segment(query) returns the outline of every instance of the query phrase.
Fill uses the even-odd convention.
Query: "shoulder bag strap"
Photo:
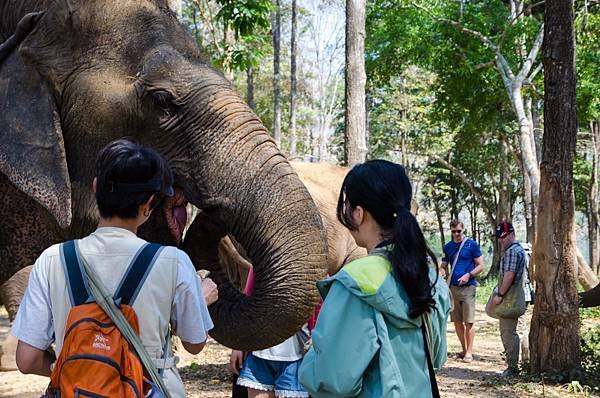
[[[135,255],[130,264],[114,295],[115,302],[127,305],[132,305],[138,295],[141,288],[152,268],[163,246],[155,243],[145,243]]]
[[[440,396],[433,365],[432,360],[431,354],[429,350],[429,347],[425,323],[425,319],[423,316],[422,321],[421,329],[424,343],[425,356],[426,356],[429,374],[432,394],[432,398],[440,398]]]
[[[470,238],[465,237],[462,242],[457,251],[453,261],[451,267],[448,272],[447,279],[447,284],[450,285],[453,272],[458,259],[461,251],[464,245],[469,239]]]
[[[103,309],[115,324],[127,340],[134,348],[145,368],[155,385],[159,388],[161,393],[167,398],[171,397],[167,388],[152,359],[146,350],[140,338],[135,332],[123,314],[114,302],[114,297],[110,295],[93,268],[90,267],[83,257],[79,257],[88,280],[91,292],[96,301]]]
[[[60,253],[62,262],[70,300],[72,308],[92,300],[92,295],[86,280],[84,277],[83,267],[79,261],[78,250],[74,240],[63,242],[60,246]]]

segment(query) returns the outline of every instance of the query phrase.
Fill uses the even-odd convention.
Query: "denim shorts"
[[[257,357],[250,352],[244,361],[237,383],[239,385],[262,391],[275,391],[276,397],[308,397],[308,393],[304,389],[299,383],[298,378],[298,372],[302,359],[295,361],[282,361],[268,360]]]

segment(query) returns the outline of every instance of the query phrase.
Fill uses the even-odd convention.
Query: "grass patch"
[[[585,308],[580,308],[579,310],[580,318],[581,320],[590,319],[600,319],[600,306],[595,307]]]
[[[478,281],[479,285],[476,292],[476,303],[483,305],[487,304],[487,302],[493,290],[497,284],[497,278],[487,278],[482,281]]]

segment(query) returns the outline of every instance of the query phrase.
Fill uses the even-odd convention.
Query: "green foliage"
[[[587,196],[590,188],[592,168],[592,163],[579,154],[576,154],[573,164],[573,182],[575,197],[575,206],[578,211],[586,211],[587,207]]]
[[[233,30],[236,38],[253,36],[256,30],[268,30],[270,27],[269,15],[274,8],[270,0],[217,0],[217,3],[221,5],[221,8],[216,15],[216,19],[222,22],[227,27]]]
[[[590,385],[596,393],[600,392],[600,326],[597,326],[581,334],[581,347],[582,367],[586,374],[585,384]]]
[[[584,125],[589,121],[600,119],[600,80],[598,77],[598,70],[600,70],[600,34],[600,14],[596,5],[589,13],[582,9],[578,12],[575,20],[577,69],[577,110],[580,123]]]
[[[478,304],[485,305],[487,302],[493,290],[496,286],[498,281],[496,278],[487,278],[480,282],[479,286],[477,287],[476,296],[476,301]]]
[[[235,71],[244,71],[250,67],[256,67],[269,49],[270,37],[270,22],[269,17],[273,8],[269,0],[185,0],[182,7],[183,22],[194,35],[199,45],[210,57],[213,62],[219,69]],[[227,36],[225,32],[229,32],[231,37]]]

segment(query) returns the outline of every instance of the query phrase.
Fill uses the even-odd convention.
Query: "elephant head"
[[[98,217],[90,187],[96,153],[105,144],[119,137],[128,136],[154,148],[167,158],[174,172],[178,195],[164,204],[163,211],[155,215],[153,236],[163,242],[178,242],[182,237],[186,202],[194,204],[201,212],[185,237],[185,246],[199,269],[214,266],[211,259],[220,237],[230,234],[244,247],[256,270],[256,292],[248,298],[231,288],[218,269],[214,268],[221,299],[210,308],[215,324],[213,337],[228,346],[246,350],[268,347],[288,337],[309,317],[318,297],[313,281],[324,275],[326,256],[325,240],[319,214],[308,193],[257,117],[220,73],[211,68],[201,56],[193,39],[180,24],[164,0],[57,0],[36,1],[30,0],[0,9],[0,38],[6,39],[0,51],[0,125],[8,127],[0,131],[0,171],[20,193],[27,195],[51,219],[62,238],[82,235],[93,230]]]

